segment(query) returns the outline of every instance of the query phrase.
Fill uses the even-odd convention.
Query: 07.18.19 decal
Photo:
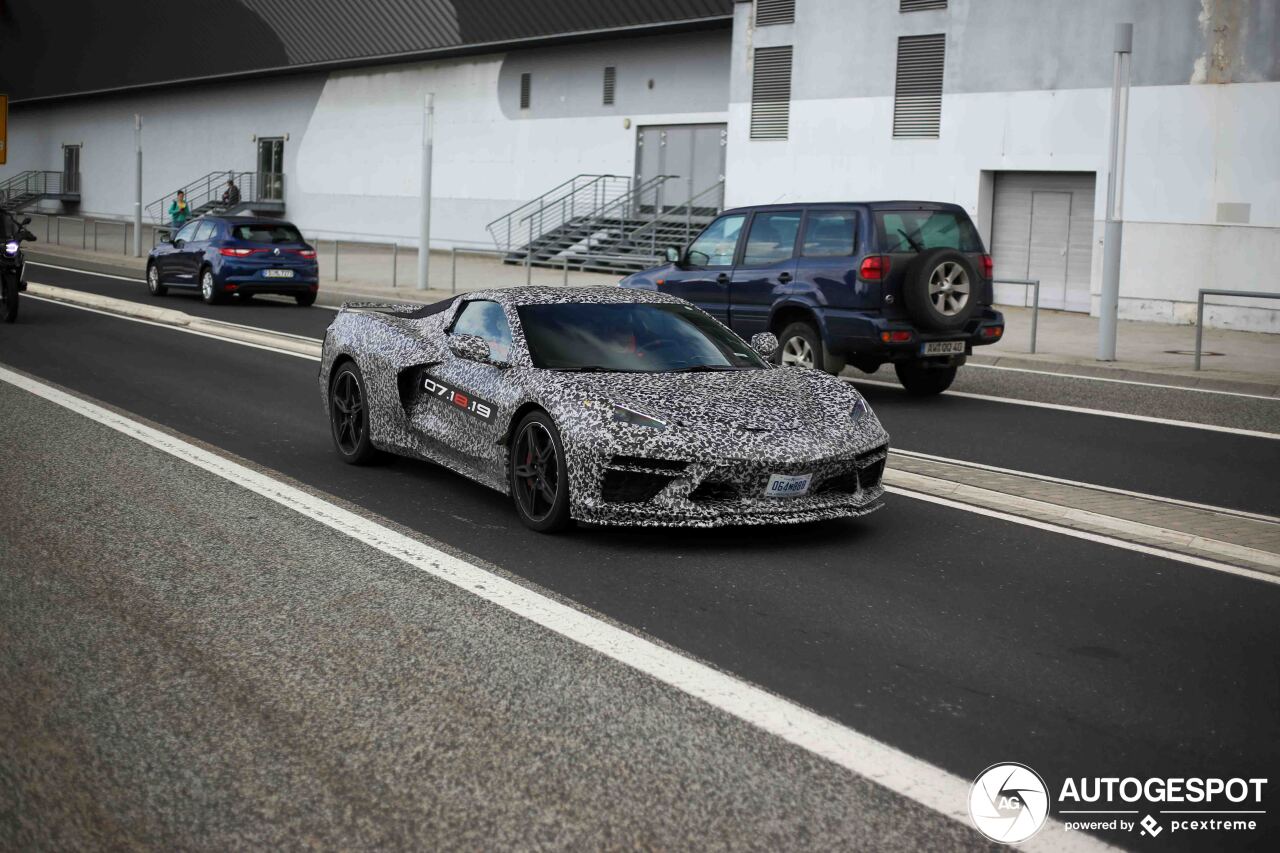
[[[452,388],[440,380],[428,375],[423,377],[423,390],[433,397],[439,398],[451,404],[460,410],[486,421],[490,420],[493,415],[493,408],[490,404],[462,391]]]

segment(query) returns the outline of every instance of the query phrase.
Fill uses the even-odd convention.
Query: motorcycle
[[[19,294],[27,289],[24,277],[25,258],[22,251],[22,242],[36,241],[36,236],[25,227],[31,222],[30,216],[19,220],[8,212],[4,210],[4,245],[0,257],[0,321],[11,323],[17,319]]]

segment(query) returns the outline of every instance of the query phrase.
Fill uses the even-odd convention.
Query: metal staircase
[[[490,232],[507,263],[623,274],[651,267],[667,246],[687,244],[722,208],[723,181],[677,204],[667,204],[665,197],[677,175],[659,175],[633,187],[629,179],[612,176],[579,176],[490,224]],[[598,190],[603,177],[626,183],[626,190],[595,205],[587,203],[593,186]],[[573,182],[583,178],[592,178],[575,187]]]
[[[191,219],[207,214],[219,214],[232,215],[242,213],[269,215],[280,215],[284,212],[283,189],[283,175],[273,174],[267,176],[267,180],[260,181],[258,172],[240,172],[221,170],[207,174],[181,188],[186,198]],[[169,207],[178,195],[175,191],[147,205],[145,211],[152,221],[159,224],[167,224],[169,220]],[[228,180],[232,180],[240,193],[240,201],[227,206],[222,200]]]
[[[55,200],[70,204],[78,204],[80,200],[78,173],[72,173],[70,182],[64,172],[48,170],[33,170],[20,173],[0,183],[0,205],[12,211],[16,211],[43,200]]]

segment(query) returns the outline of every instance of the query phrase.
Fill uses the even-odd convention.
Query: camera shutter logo
[[[971,788],[969,800],[969,812],[976,828],[992,841],[1008,844],[1016,844],[1033,836],[1046,823],[1050,808],[1050,798],[1046,784],[1034,770],[1019,763],[998,763],[989,767],[978,776]]]

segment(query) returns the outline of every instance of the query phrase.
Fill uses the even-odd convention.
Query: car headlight
[[[613,405],[613,420],[617,422],[660,430],[666,429],[667,423],[644,414],[619,405]]]
[[[856,424],[862,421],[872,414],[870,407],[861,396],[855,402],[851,411],[851,420]]]
[[[19,243],[15,241],[8,241],[5,245],[4,251],[7,256],[15,256],[19,250]]]

